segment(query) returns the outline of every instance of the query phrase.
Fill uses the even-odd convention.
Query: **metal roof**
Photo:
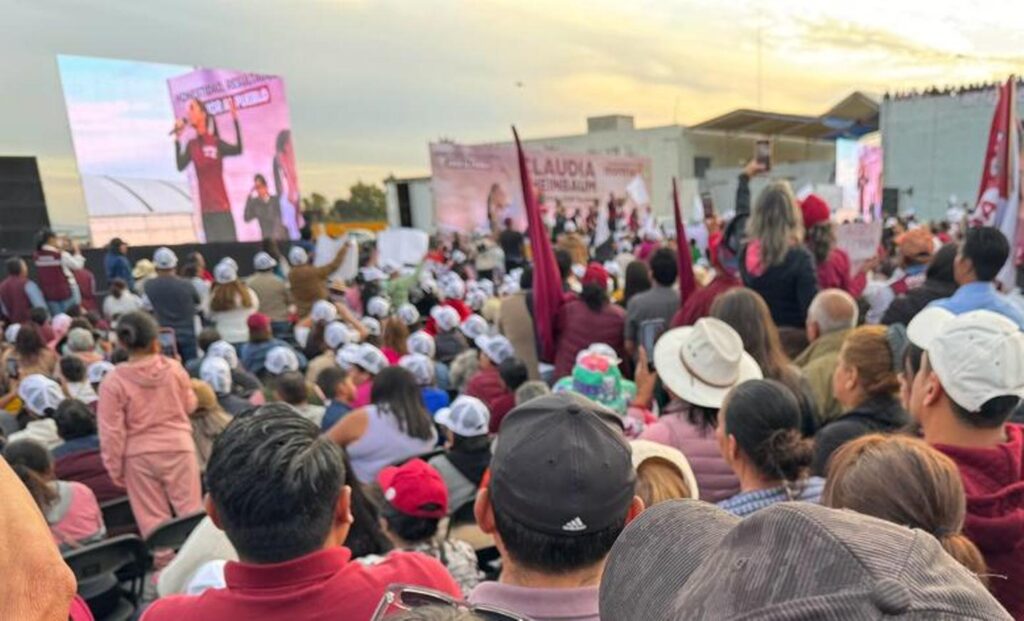
[[[721,131],[776,136],[788,136],[812,139],[833,139],[841,137],[856,137],[878,129],[878,102],[858,90],[848,96],[820,116],[795,115],[749,109],[738,109],[692,126],[692,129]]]

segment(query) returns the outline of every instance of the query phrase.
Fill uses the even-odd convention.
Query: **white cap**
[[[495,292],[495,288],[494,284],[491,280],[484,278],[474,281],[473,288],[483,292],[488,297],[493,297]]]
[[[262,271],[270,270],[277,266],[277,261],[268,253],[264,251],[260,251],[253,257],[253,265],[255,270]]]
[[[366,308],[366,313],[371,316],[379,319],[387,317],[390,314],[391,308],[390,302],[385,298],[381,296],[373,296],[367,301]]]
[[[943,308],[936,306],[930,306],[917,313],[907,326],[907,337],[911,343],[922,349],[927,350],[932,340],[939,334],[945,331],[949,322],[956,318],[955,314]]]
[[[382,333],[381,323],[374,317],[365,316],[359,321],[367,331],[368,334],[372,336],[380,336]]]
[[[393,259],[384,259],[381,264],[381,268],[386,274],[390,274],[398,272],[402,269],[402,265],[398,262]]]
[[[227,261],[222,261],[215,266],[213,275],[217,284],[228,284],[236,281],[238,277],[237,268]]]
[[[359,345],[359,349],[355,359],[351,363],[358,366],[373,375],[379,374],[382,370],[388,366],[388,360],[381,350],[370,344],[364,343]]]
[[[464,281],[456,273],[450,272],[441,279],[440,284],[442,295],[446,298],[462,299],[465,295],[466,289]]]
[[[421,354],[433,359],[436,354],[436,348],[434,339],[431,335],[424,331],[420,330],[410,335],[407,339],[407,348],[409,352]]]
[[[200,379],[210,385],[216,394],[223,395],[230,393],[232,388],[232,378],[231,369],[227,361],[220,357],[212,356],[208,356],[201,362],[199,374]]]
[[[455,399],[450,407],[440,409],[436,414],[435,421],[450,430],[456,435],[464,437],[475,437],[488,435],[491,415],[487,406],[480,400],[474,397],[463,395]]]
[[[409,371],[415,378],[418,385],[423,386],[428,386],[434,383],[435,370],[434,363],[431,359],[424,355],[416,353],[412,353],[401,357],[399,361],[399,366]]]
[[[351,369],[358,357],[360,349],[359,344],[349,343],[342,346],[337,352],[335,358],[336,363],[343,369],[347,371]]]
[[[15,323],[7,326],[4,332],[4,337],[5,341],[9,343],[14,344],[21,327],[21,324]]]
[[[979,310],[962,314],[945,322],[942,330],[917,345],[927,352],[930,366],[938,377],[945,392],[953,402],[971,412],[978,412],[986,402],[997,397],[1010,396],[1024,398],[1024,335],[1017,324],[1003,315],[988,310]]]
[[[476,338],[474,342],[478,349],[484,353],[495,365],[499,365],[505,360],[515,355],[514,349],[511,343],[506,337],[499,335],[492,336],[484,335]]]
[[[571,272],[575,275],[577,279],[582,279],[586,273],[586,266],[578,263],[576,263],[571,265]]]
[[[101,360],[90,364],[87,368],[87,381],[91,384],[100,384],[106,375],[116,367],[110,362],[105,360]]]
[[[460,329],[465,336],[469,339],[474,340],[479,337],[488,334],[489,328],[487,321],[481,316],[477,314],[472,314],[465,319],[461,324]]]
[[[360,269],[360,274],[364,282],[373,282],[387,279],[387,275],[380,269],[371,265],[370,267],[365,267]]]
[[[332,321],[325,326],[324,333],[324,341],[331,350],[336,350],[343,345],[353,341],[351,332],[345,324],[339,321]]]
[[[329,322],[338,319],[338,312],[337,308],[332,302],[325,300],[318,300],[311,306],[310,317],[314,322],[318,321]]]
[[[294,266],[306,265],[309,259],[308,254],[305,249],[300,246],[292,246],[288,253],[288,261]]]
[[[460,250],[456,250],[451,253],[451,259],[453,263],[458,264],[465,263],[468,258],[466,254]]]
[[[218,340],[210,345],[206,352],[207,357],[216,357],[225,360],[231,369],[237,369],[239,362],[238,353],[233,345],[223,340]]]
[[[407,302],[399,306],[396,312],[397,315],[406,326],[410,326],[418,322],[420,318],[419,310],[412,304]]]
[[[51,413],[66,398],[59,384],[46,376],[39,374],[32,374],[21,381],[18,387],[18,395],[27,410],[38,416],[44,416]]]
[[[233,257],[229,256],[224,256],[217,264],[227,264],[234,268],[236,272],[239,268],[237,261]]]
[[[284,346],[274,346],[267,354],[265,358],[264,366],[267,371],[274,375],[280,375],[288,371],[297,371],[300,365],[297,355],[290,347]]]
[[[293,334],[296,342],[300,348],[305,348],[311,331],[309,326],[300,325],[296,324],[293,330]]]
[[[177,267],[178,263],[178,258],[174,251],[169,248],[164,246],[159,248],[154,252],[153,259],[153,263],[156,269],[173,269]]]
[[[440,329],[446,332],[459,327],[460,323],[460,317],[458,312],[452,307],[445,305],[437,305],[432,308],[430,312],[431,317]]]
[[[574,233],[577,231],[577,227],[574,221],[570,220],[564,223],[563,229],[565,233]]]
[[[605,343],[591,343],[588,347],[578,353],[576,359],[577,365],[586,355],[597,355],[602,356],[612,361],[613,366],[621,363],[621,360],[613,347]]]
[[[610,260],[603,263],[603,266],[610,277],[616,277],[620,275],[620,264],[616,261]]]
[[[465,300],[468,306],[475,311],[480,311],[488,299],[487,294],[482,290],[478,289],[474,289],[467,292]]]

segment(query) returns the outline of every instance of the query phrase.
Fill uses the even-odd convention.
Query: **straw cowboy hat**
[[[696,406],[719,409],[727,393],[735,386],[747,380],[763,378],[762,372],[753,358],[744,351],[741,337],[727,324],[717,319],[708,317],[698,320],[694,326],[682,327],[667,332],[658,339],[654,352],[654,363],[659,377],[667,388],[684,401]]]

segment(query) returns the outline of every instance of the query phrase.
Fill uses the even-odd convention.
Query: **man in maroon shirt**
[[[912,379],[909,401],[911,415],[919,423],[925,440],[954,461],[960,470],[966,497],[965,535],[977,545],[988,567],[993,594],[1015,619],[1024,619],[1024,427],[1007,422],[1018,408],[1024,395],[1024,335],[1013,321],[1000,314],[985,310],[974,311],[955,316],[944,309],[931,307],[918,314],[908,327],[908,335],[912,343],[924,350],[919,371]]]
[[[504,337],[499,335],[493,336],[483,335],[475,338],[475,344],[479,351],[479,369],[468,381],[463,394],[477,398],[486,403],[493,416],[495,407],[499,401],[507,398],[512,392],[501,377],[499,366],[507,359],[514,357],[515,353],[512,344]],[[510,404],[506,404],[502,409],[501,416],[510,409],[510,405],[514,405],[514,396]]]
[[[270,404],[247,416],[236,418],[216,441],[207,468],[208,494],[205,507],[214,524],[225,531],[241,561],[228,563],[225,568],[226,589],[211,589],[196,597],[175,596],[155,601],[142,617],[146,621],[210,621],[227,619],[313,621],[369,619],[389,584],[399,583],[423,586],[460,598],[459,587],[439,561],[417,552],[393,552],[373,563],[352,562],[351,552],[342,546],[351,525],[350,488],[344,485],[344,467],[341,450],[320,432],[319,428],[284,404]]]

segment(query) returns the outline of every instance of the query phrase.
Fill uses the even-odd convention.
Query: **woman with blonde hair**
[[[644,505],[648,508],[654,505],[668,500],[690,498],[695,499],[699,498],[699,489],[691,467],[685,456],[679,451],[663,444],[647,440],[634,440],[630,442],[632,453],[632,461],[637,474],[637,493],[644,501]]]
[[[966,514],[965,492],[958,467],[951,459],[919,439],[898,435],[870,434],[849,442],[835,453],[830,463],[822,500],[824,505],[840,509],[848,509],[932,534],[952,557],[985,582],[986,565],[980,551],[962,532]]]
[[[222,339],[237,347],[249,340],[248,318],[259,310],[259,300],[253,290],[239,280],[236,265],[231,261],[223,261],[214,268],[215,282],[211,290],[209,303],[210,317],[220,334]]]
[[[400,359],[408,353],[407,341],[409,336],[408,326],[396,315],[392,315],[383,321],[381,341],[380,348],[388,360],[391,365],[397,364]]]
[[[892,433],[906,426],[910,421],[898,398],[900,385],[897,373],[901,368],[907,343],[905,329],[901,326],[863,326],[855,329],[848,334],[841,348],[833,378],[833,394],[845,413],[821,427],[815,438],[814,474],[824,476],[831,455],[845,443],[870,433]]]
[[[801,213],[788,181],[776,181],[767,186],[759,195],[747,226],[747,242],[740,252],[739,270],[744,285],[759,293],[767,303],[776,324],[780,327],[804,329],[808,309],[817,291],[817,278],[813,257],[803,243],[804,229]]]
[[[207,462],[212,451],[213,443],[223,430],[231,421],[230,415],[220,406],[216,395],[212,387],[206,382],[196,379],[191,379],[192,389],[196,396],[198,404],[196,408],[189,416],[192,427],[192,435],[196,445],[196,453],[201,472],[205,472]]]

